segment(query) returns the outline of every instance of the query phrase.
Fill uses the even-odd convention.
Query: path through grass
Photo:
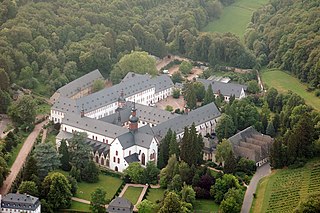
[[[214,20],[207,25],[202,31],[209,32],[230,32],[235,34],[242,39],[248,23],[251,21],[251,17],[254,11],[266,4],[269,0],[239,0],[231,5],[224,8],[221,16],[219,20]]]
[[[277,212],[292,212],[296,208],[300,201],[304,199],[311,193],[315,192],[320,191],[320,160],[316,159],[311,161],[301,168],[295,169],[285,169],[279,170],[274,173],[270,176],[264,179],[259,183],[257,192],[257,196],[253,204],[251,211],[252,213]]]
[[[297,94],[303,98],[307,104],[313,107],[317,110],[320,111],[320,98],[316,97],[314,93],[314,92],[306,92],[307,86],[303,84],[296,78],[280,70],[276,69],[271,69],[273,70],[266,70],[261,73],[262,81],[267,85],[270,87],[274,87],[275,88],[280,92],[286,92],[289,90]]]
[[[126,190],[123,196],[123,197],[128,199],[131,203],[135,205],[136,204],[141,193],[143,189],[142,187],[135,187],[129,186]]]

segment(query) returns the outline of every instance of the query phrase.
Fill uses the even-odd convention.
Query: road
[[[27,138],[24,143],[16,159],[11,168],[10,174],[9,174],[4,182],[3,186],[0,189],[0,195],[4,195],[8,193],[13,183],[19,172],[23,166],[27,158],[27,157],[31,151],[36,139],[40,132],[42,128],[48,121],[49,120],[46,120],[41,123],[37,124],[34,129]]]
[[[261,179],[271,173],[271,168],[269,163],[267,163],[260,167],[259,167],[251,180],[249,185],[246,191],[242,207],[241,212],[242,213],[248,213],[250,212],[251,204],[252,206],[253,195],[256,191],[257,186],[260,180]]]

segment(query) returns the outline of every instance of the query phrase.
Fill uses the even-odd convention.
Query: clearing
[[[154,203],[157,203],[157,201],[161,201],[163,199],[164,195],[165,189],[161,188],[149,188],[148,192],[147,193],[146,199]]]
[[[243,36],[246,29],[247,25],[251,20],[251,17],[254,11],[255,11],[262,6],[266,4],[269,0],[239,0],[227,7],[223,8],[222,13],[220,19],[213,20],[213,21],[208,23],[208,25],[201,31],[210,32],[222,32],[220,33],[229,32],[233,33],[239,36],[243,41]]]
[[[315,192],[320,190],[320,159],[309,161],[304,167],[295,169],[284,169],[275,171],[269,176],[265,178],[260,181],[258,187],[254,201],[251,211],[253,213],[268,212],[292,212],[297,206],[302,199],[306,198],[309,193]]]
[[[142,187],[137,187],[129,186],[126,190],[123,196],[123,197],[127,199],[134,205],[136,204],[141,193],[143,189]]]
[[[316,97],[314,93],[314,92],[306,92],[307,86],[303,84],[296,78],[287,73],[277,69],[272,69],[270,70],[266,70],[261,73],[261,75],[263,83],[269,86],[269,88],[272,87],[276,88],[278,91],[283,93],[288,91],[289,90],[297,94],[303,98],[307,104],[311,106],[317,110],[320,111],[320,98]]]
[[[119,178],[114,177],[105,175],[106,174],[100,174],[99,177],[99,181],[96,183],[90,183],[82,182],[78,183],[78,187],[76,197],[90,201],[91,199],[91,194],[96,188],[100,187],[104,189],[107,193],[106,198],[110,200],[111,200],[119,188],[122,184],[122,180]]]

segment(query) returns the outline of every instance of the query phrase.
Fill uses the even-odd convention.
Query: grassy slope
[[[223,9],[220,19],[210,22],[202,31],[209,32],[232,32],[238,36],[242,39],[248,23],[250,22],[253,12],[260,7],[268,2],[268,0],[237,0],[235,3]]]
[[[143,189],[142,187],[130,187],[132,186],[128,187],[123,196],[123,197],[128,199],[131,203],[136,204],[141,193]]]
[[[304,98],[307,104],[313,106],[316,110],[320,111],[320,98],[317,98],[314,93],[306,91],[307,87],[307,86],[301,83],[300,83],[298,79],[282,71],[275,69],[271,70],[263,71],[261,75],[262,79],[262,81],[270,87],[274,87],[275,88],[280,92],[285,92],[289,90],[290,90]]]
[[[153,189],[149,189],[146,199],[154,203],[156,203],[157,200],[162,200],[164,195],[165,189],[160,188],[157,188]]]
[[[78,188],[77,192],[76,197],[91,201],[91,194],[96,188],[100,187],[104,189],[107,193],[107,199],[112,199],[112,198],[120,186],[121,186],[122,180],[118,178],[104,175],[105,174],[100,174],[99,177],[99,181],[96,183],[88,183],[84,182],[78,183]]]
[[[250,213],[261,213],[266,211],[271,205],[275,205],[277,203],[281,203],[280,208],[284,206],[288,202],[292,201],[292,195],[296,190],[300,196],[300,200],[306,198],[309,192],[310,193],[320,190],[320,176],[315,173],[312,177],[312,172],[319,171],[320,163],[320,159],[316,159],[307,163],[303,168],[293,169],[284,169],[275,171],[271,175],[260,180],[256,193],[257,195],[254,200]],[[289,206],[291,212],[298,204],[299,202],[299,196],[297,201],[292,202],[293,206]],[[297,179],[298,178],[287,179],[292,175],[293,178],[296,175],[301,176]],[[269,199],[273,196],[278,196],[278,198],[273,200]],[[274,209],[274,211],[282,211],[279,209]],[[278,182],[282,180],[286,180],[283,182]],[[316,187],[312,185],[314,183]]]

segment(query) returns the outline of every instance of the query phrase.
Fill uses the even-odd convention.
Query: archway
[[[102,157],[101,161],[101,165],[104,165],[104,159]]]
[[[116,165],[115,170],[116,171],[118,171],[118,167]]]
[[[99,156],[96,156],[96,163],[99,163]]]

